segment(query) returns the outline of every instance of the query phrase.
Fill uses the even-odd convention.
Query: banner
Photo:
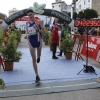
[[[28,21],[28,17],[26,16],[22,16],[24,17],[21,17],[14,21]]]
[[[36,2],[34,2],[32,7],[29,7],[29,8],[18,11],[9,16],[10,17],[5,18],[2,24],[2,29],[3,31],[7,29],[9,25],[19,18],[25,16],[27,16],[27,12],[29,9],[34,10],[32,11],[36,14],[44,15],[52,17],[54,17],[58,18],[62,20],[68,24],[71,23],[72,19],[70,18],[71,17],[66,14],[62,12],[55,10],[49,9],[45,9],[46,4],[45,6],[45,4],[40,4],[40,5]],[[25,19],[27,18],[23,19],[23,20],[27,20]]]
[[[29,20],[28,16],[24,16],[22,17],[21,17],[15,20],[16,21],[28,21]],[[39,20],[41,19],[35,16],[35,18],[34,16],[35,20]]]
[[[94,36],[88,36],[88,57],[95,60],[96,61],[100,62],[99,59],[97,61],[97,56],[99,55],[100,47],[100,37]],[[85,37],[85,38],[82,50],[81,49],[81,54],[85,56],[87,55],[87,39],[86,41],[87,37]]]

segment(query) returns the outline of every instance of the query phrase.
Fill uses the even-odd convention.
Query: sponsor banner
[[[27,16],[24,16],[19,18],[15,21],[28,21],[28,17]]]
[[[73,20],[70,18],[71,17],[66,14],[55,10],[49,9],[45,9],[41,10],[40,8],[40,13],[35,13],[38,14],[43,15],[50,16],[58,18],[62,20],[68,24]],[[27,16],[27,10],[29,9],[24,9],[22,10],[21,10],[17,12],[14,13],[8,17],[4,20],[7,25],[9,25],[17,19],[24,16]],[[38,8],[37,7],[37,9],[38,9]],[[41,12],[42,12],[42,13],[41,14]]]
[[[88,57],[95,60],[96,62],[98,54],[98,53],[100,49],[100,37],[94,36],[88,36]],[[85,56],[87,55],[87,39],[86,41],[87,37],[85,37],[85,38],[82,50],[81,49],[81,54]]]
[[[28,21],[29,20],[28,16],[24,16],[22,17],[21,17],[14,21]],[[41,20],[39,18],[35,16],[35,18],[34,16],[35,20]]]

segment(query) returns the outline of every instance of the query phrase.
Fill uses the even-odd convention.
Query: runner
[[[25,24],[27,25],[26,30],[26,34],[24,38],[27,39],[28,39],[29,44],[30,52],[32,59],[32,61],[34,69],[36,75],[36,79],[35,83],[37,83],[41,80],[40,79],[38,72],[37,63],[41,62],[40,61],[41,51],[41,44],[42,46],[41,39],[42,39],[40,33],[45,33],[45,30],[42,23],[40,22],[42,21],[37,22],[35,21],[34,14],[35,14],[32,9],[28,9],[27,14],[29,17],[29,21]],[[35,54],[36,49],[34,48],[37,48],[37,62],[36,59],[36,52]],[[40,30],[38,26],[42,27],[41,28],[41,30]]]

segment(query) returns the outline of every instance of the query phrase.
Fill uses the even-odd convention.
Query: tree
[[[67,15],[71,17],[71,13],[69,12],[67,12]]]
[[[93,18],[97,18],[98,16],[98,15],[97,11],[96,11],[92,9],[85,9],[84,12],[84,17],[87,19]]]
[[[45,27],[49,27],[49,23],[47,24],[46,22]]]
[[[63,12],[70,17],[71,17],[71,12]]]
[[[77,12],[74,12],[73,15],[73,19],[76,19],[77,17]]]
[[[83,10],[79,12],[77,16],[77,17],[82,19],[83,17],[84,19],[84,14]]]
[[[64,22],[64,20],[60,19],[59,18],[57,22],[60,24],[63,24]]]
[[[87,7],[87,9],[80,11],[78,15],[78,18],[83,18],[87,19],[96,18],[98,17],[98,15],[97,11],[96,11],[92,9],[88,9]]]
[[[77,12],[73,12],[73,19],[76,19],[77,17]],[[63,12],[66,14],[71,17],[71,12]]]

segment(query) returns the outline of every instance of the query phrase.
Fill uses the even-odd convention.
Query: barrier
[[[89,58],[98,62],[99,64],[100,62],[100,37],[96,36],[93,36],[89,35],[88,38],[88,58]],[[81,51],[81,55],[86,56],[86,38],[85,38],[82,50]]]
[[[74,44],[73,49],[74,54],[75,52],[75,60],[79,61],[78,60],[78,59],[83,60],[82,56],[80,54],[81,49],[83,45],[83,39],[82,38],[84,37],[79,34],[73,34]]]
[[[99,63],[100,63],[100,37],[98,36],[93,36],[89,35],[88,38],[88,58],[89,58]],[[86,56],[86,50],[87,46],[86,48],[87,43],[86,45],[86,38],[87,40],[86,35],[83,35],[79,37],[79,35],[75,34],[73,34],[74,44],[73,52],[75,53],[75,60],[81,59],[82,61],[83,59],[81,55]],[[78,38],[78,42],[77,40]],[[76,50],[75,48],[76,46]]]

